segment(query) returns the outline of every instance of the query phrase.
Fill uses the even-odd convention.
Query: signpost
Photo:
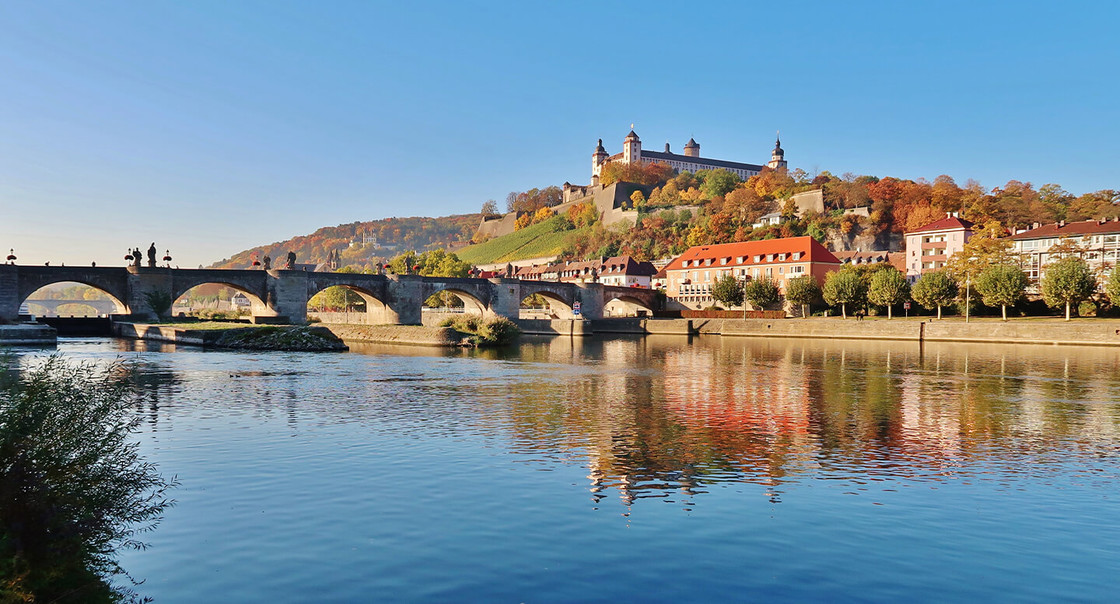
[[[908,311],[910,310],[911,306],[911,302],[907,301],[908,302],[904,302],[905,317],[908,318]]]
[[[581,317],[581,303],[577,301],[573,303],[572,312],[575,317]]]

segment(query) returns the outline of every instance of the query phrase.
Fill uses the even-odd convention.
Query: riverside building
[[[1020,256],[1023,269],[1032,281],[1038,281],[1049,263],[1067,255],[1077,255],[1087,262],[1090,268],[1099,274],[1104,274],[1116,266],[1120,250],[1120,219],[1050,223],[1043,225],[1036,223],[1032,229],[1013,234],[1010,238],[1013,243],[1012,251]]]
[[[789,279],[811,274],[822,286],[827,272],[839,270],[842,262],[811,236],[798,237],[692,247],[664,268],[667,298],[682,308],[698,310],[716,303],[710,292],[716,281],[728,275],[741,280],[764,278],[774,280],[783,293]]]

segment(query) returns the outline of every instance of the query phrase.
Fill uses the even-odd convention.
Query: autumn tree
[[[847,266],[838,271],[828,273],[822,292],[824,300],[831,306],[841,305],[842,315],[846,319],[846,307],[850,304],[857,305],[863,303],[866,298],[866,287],[858,272],[849,266]]]
[[[886,306],[888,311],[888,319],[893,318],[892,309],[894,305],[905,301],[909,298],[910,287],[905,277],[896,269],[891,267],[875,272],[871,277],[868,289],[868,298],[871,303],[881,306]]]
[[[631,163],[615,162],[607,162],[601,167],[599,180],[602,185],[608,185],[618,182],[628,182],[651,186],[661,185],[674,176],[675,170],[664,163],[652,162],[635,162]]]
[[[1046,304],[1052,308],[1056,308],[1064,304],[1065,308],[1065,319],[1069,322],[1071,315],[1071,307],[1092,296],[1097,286],[1095,277],[1086,262],[1080,258],[1069,256],[1061,259],[1047,266],[1040,282],[1042,296]]]
[[[742,305],[744,298],[744,290],[740,280],[729,274],[720,278],[712,285],[711,292],[712,297],[716,300],[723,303],[729,307]]]
[[[481,213],[483,217],[487,217],[494,216],[499,214],[498,209],[497,203],[494,199],[490,199],[483,203],[481,209]]]
[[[1007,233],[997,221],[990,221],[974,227],[974,235],[964,245],[962,250],[952,255],[944,267],[962,289],[969,281],[975,281],[981,272],[989,266],[999,264],[1012,264],[1017,260],[1012,251],[1012,242],[1003,236]]]
[[[1003,321],[1007,320],[1006,308],[1015,304],[1023,297],[1028,281],[1026,274],[1017,266],[1010,264],[992,264],[981,271],[976,280],[976,289],[981,295],[985,304],[989,306],[1001,306]]]
[[[951,304],[958,294],[957,286],[947,272],[943,270],[939,270],[923,274],[913,286],[911,292],[913,299],[929,310],[936,308],[938,320],[942,319],[942,307]]]
[[[757,309],[761,309],[774,304],[779,300],[780,296],[779,289],[777,285],[773,280],[765,278],[749,280],[743,288],[744,299]]]
[[[790,280],[786,283],[785,297],[790,303],[799,305],[802,310],[802,317],[808,317],[809,306],[821,298],[821,289],[816,279],[810,275],[804,275]]]

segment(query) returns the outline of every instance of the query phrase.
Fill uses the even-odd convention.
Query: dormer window
[[[785,261],[786,259],[786,254],[784,253],[782,253],[778,255],[778,260],[781,261]]]
[[[766,260],[768,262],[773,262],[774,260],[774,254],[768,254]]]
[[[753,262],[756,263],[762,262],[761,261],[761,255],[755,255],[753,258]]]
[[[741,256],[737,257],[737,263],[740,264],[744,263],[745,259],[745,257],[744,256]]]

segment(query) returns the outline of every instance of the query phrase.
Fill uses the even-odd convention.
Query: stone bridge
[[[423,302],[433,294],[446,291],[457,295],[469,309],[488,317],[518,318],[521,301],[535,293],[546,299],[555,313],[562,317],[572,317],[575,304],[579,303],[582,316],[589,319],[603,318],[605,306],[615,300],[629,307],[650,310],[659,310],[657,291],[592,284],[524,281],[513,279],[485,279],[309,272],[289,270],[177,269],[154,267],[65,267],[0,265],[0,321],[18,320],[20,304],[38,289],[55,283],[74,282],[91,286],[109,295],[120,313],[148,319],[154,318],[153,305],[170,304],[196,285],[219,284],[241,292],[249,298],[253,316],[282,317],[293,323],[306,322],[307,302],[318,292],[332,286],[342,286],[354,291],[366,301],[367,323],[400,324],[421,324]]]

